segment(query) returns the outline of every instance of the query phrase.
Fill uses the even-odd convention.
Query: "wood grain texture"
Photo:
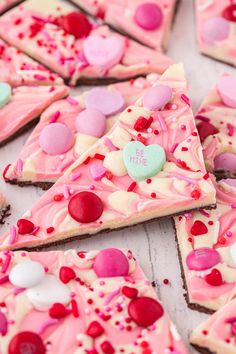
[[[205,319],[207,315],[198,313],[187,308],[183,294],[182,281],[180,275],[174,231],[171,220],[167,218],[165,220],[157,221],[140,225],[122,230],[99,235],[87,240],[71,242],[58,248],[62,249],[75,248],[82,250],[100,249],[107,247],[120,247],[132,249],[135,255],[149,278],[156,283],[156,290],[166,309],[174,320],[179,331],[187,344],[188,338],[191,331],[196,325]],[[195,31],[195,23],[192,0],[182,0],[178,12],[177,16],[170,39],[170,44],[168,53],[176,62],[183,61],[185,65],[186,73],[189,82],[191,101],[195,111],[210,88],[215,84],[217,76],[226,71],[236,75],[236,70],[231,67],[212,60],[199,54],[197,50]],[[43,191],[34,187],[21,188],[7,184],[0,180],[0,188],[6,195],[11,205],[11,215],[6,221],[5,226],[0,226],[0,235],[11,224],[15,223],[22,213],[27,210],[38,197],[44,193]],[[1,172],[8,163],[14,160],[29,134],[27,133],[0,149],[0,168]],[[170,285],[163,285],[163,279],[169,278]],[[188,343],[189,353],[197,353]],[[75,90],[76,94],[85,88]]]

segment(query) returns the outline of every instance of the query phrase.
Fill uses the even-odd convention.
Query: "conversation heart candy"
[[[57,155],[65,153],[73,146],[74,142],[74,135],[70,129],[69,128],[69,127],[64,124],[55,122],[56,123],[47,124],[49,125],[45,126],[41,132],[39,139],[39,143],[41,147],[44,152],[50,155]]]
[[[104,70],[108,70],[114,66],[119,63],[123,56],[125,49],[125,43],[124,39],[118,36],[114,35],[105,38],[101,36],[97,35],[90,35],[84,42],[83,49],[85,58],[91,66],[100,68]]]
[[[220,263],[221,259],[220,254],[215,250],[207,247],[204,247],[197,249],[190,252],[187,257],[186,260],[187,267],[191,270],[200,271],[208,269],[214,266],[219,263]]]
[[[92,25],[91,24],[88,20],[86,16],[82,13],[75,11],[72,12],[62,17],[62,26],[64,30],[68,33],[73,35],[77,38],[82,38],[87,37],[92,29]]]
[[[133,180],[137,181],[141,181],[147,178],[150,178],[154,176],[163,169],[163,167],[166,161],[166,157],[164,149],[158,144],[154,144],[147,146],[137,141],[133,141],[128,143],[125,147],[123,153],[123,157],[125,165],[129,175]]]
[[[125,106],[125,101],[123,96],[117,91],[108,91],[107,89],[103,88],[94,88],[87,93],[85,100],[85,104],[86,108],[98,110],[106,116],[110,116],[111,115],[116,114],[121,111],[122,111]]]
[[[158,85],[151,88],[144,94],[143,101],[143,106],[148,108],[152,110],[159,110],[161,109],[171,100],[172,96],[172,90],[169,86],[163,85]]]
[[[12,268],[9,274],[9,279],[12,284],[17,287],[22,288],[29,288],[34,286],[40,283],[43,279],[45,275],[45,271],[43,266],[39,262],[33,261],[25,261],[20,263],[19,263]]]
[[[226,105],[233,108],[236,108],[236,93],[235,95],[236,89],[236,77],[228,76],[224,76],[220,78],[217,83],[217,88],[220,95],[222,99],[225,104]]]
[[[80,112],[76,118],[76,129],[78,133],[84,134],[99,138],[104,134],[106,127],[106,118],[104,114],[96,109],[92,108],[88,108]]]
[[[0,108],[4,107],[10,100],[11,99],[12,91],[11,87],[8,83],[0,82]]]

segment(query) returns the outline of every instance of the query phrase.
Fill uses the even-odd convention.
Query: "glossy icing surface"
[[[69,354],[90,353],[116,353],[121,352],[143,354],[150,352],[154,352],[158,354],[186,354],[187,352],[175,327],[170,320],[156,296],[155,292],[130,251],[114,249],[108,249],[101,251],[78,252],[71,250],[65,252],[57,251],[39,253],[16,252],[2,253],[0,272],[1,276],[0,293],[1,306],[0,311],[0,331],[3,335],[0,342],[1,353],[11,352],[13,338],[18,336],[18,347],[21,343],[19,333],[31,331],[31,335],[27,335],[24,345],[29,347],[33,346],[35,353]],[[143,303],[152,302],[150,309],[155,314],[155,318],[148,317],[140,306],[141,300]],[[110,268],[109,276],[100,274],[104,263]],[[25,266],[33,266],[34,272],[29,271],[27,277],[22,272]],[[148,322],[149,326],[137,324],[141,318]],[[48,289],[43,285],[48,283]],[[35,339],[32,342],[32,333]],[[21,288],[15,284],[20,284]]]
[[[175,218],[175,222],[178,240],[188,291],[189,302],[200,305],[212,310],[217,310],[235,296],[236,272],[235,233],[236,203],[236,195],[235,180],[231,179],[224,179],[217,183],[214,182],[217,198],[217,208],[214,210],[202,210],[197,212],[189,213]]]
[[[230,0],[221,1],[215,0],[196,0],[197,23],[198,39],[199,47],[201,52],[212,57],[235,66],[236,64],[236,50],[235,46],[236,38],[236,27],[235,4]]]
[[[135,20],[135,16],[140,9],[144,17],[145,10],[143,6],[150,3],[149,1],[137,0],[120,1],[118,0],[107,1],[101,0],[97,1],[89,0],[84,1],[78,0],[72,0],[75,4],[79,5],[82,9],[96,17],[100,18],[112,26],[145,44],[156,49],[161,50],[167,46],[168,39],[174,13],[176,2],[175,0],[168,1],[164,0],[156,0],[150,2],[160,9],[161,19],[156,24],[153,29],[146,29],[140,26]],[[150,10],[150,13],[145,12],[148,21],[153,20],[153,11]]]
[[[43,85],[59,85],[63,84],[63,80],[53,73],[47,70],[40,64],[36,62],[23,53],[19,50],[14,47],[10,46],[0,39],[0,81],[9,83],[13,87],[24,85],[34,85],[38,84]]]
[[[31,221],[36,228],[26,237],[19,234],[15,227],[16,234],[13,239],[8,232],[1,237],[1,249],[32,246],[61,240],[77,235],[93,234],[105,229],[122,227],[166,215],[170,215],[184,210],[201,207],[215,203],[215,192],[211,182],[205,170],[200,143],[186,91],[186,82],[181,64],[171,66],[158,81],[158,85],[169,86],[172,90],[172,98],[162,110],[156,111],[143,107],[142,98],[138,100],[136,104],[125,109],[112,129],[79,158],[54,185],[51,189],[40,198],[30,211],[26,212],[23,218]],[[129,175],[123,159],[123,151],[128,145],[138,141],[142,144],[142,148],[136,150],[136,156],[131,156],[130,163],[135,164],[138,170],[143,169],[146,179],[135,181]],[[152,146],[162,147],[165,151],[166,161],[161,171],[150,177],[150,169],[152,156],[149,151]],[[95,195],[99,198],[99,211],[101,203],[104,211],[97,220],[90,222],[77,222],[83,215],[83,210],[90,210],[97,214],[96,201],[92,206],[88,204],[83,192],[89,192],[91,197]]]
[[[230,168],[226,163],[222,165],[214,161],[221,155],[227,153],[236,154],[236,149],[235,132],[236,126],[235,122],[236,106],[236,103],[234,108],[232,102],[229,106],[230,101],[226,100],[226,96],[229,99],[231,93],[235,92],[236,86],[236,79],[232,76],[227,75],[219,78],[216,86],[203,101],[195,117],[196,122],[203,145],[203,154],[207,170],[211,172],[221,169],[232,174],[236,171],[236,166],[234,169],[233,156],[229,160]],[[229,88],[222,85],[222,78],[224,81],[227,77],[230,83]],[[228,171],[229,167],[231,171]]]
[[[198,326],[193,332],[191,338],[191,343],[192,343],[205,348],[217,354],[235,354],[236,334],[235,330],[236,318],[236,300],[232,300],[209,318],[203,323]]]
[[[5,40],[23,50],[28,54],[65,78],[70,79],[71,84],[75,84],[81,78],[111,78],[122,79],[134,77],[152,72],[161,73],[171,64],[171,60],[163,54],[157,53],[152,50],[122,36],[112,32],[105,26],[91,26],[87,37],[78,38],[74,35],[69,33],[74,32],[74,28],[67,28],[67,16],[76,11],[76,8],[67,3],[58,0],[50,3],[46,0],[42,0],[40,4],[35,0],[30,0],[16,8],[9,11],[0,18],[0,34]]]
[[[73,99],[67,99],[58,101],[46,110],[42,115],[40,122],[34,130],[24,146],[18,157],[16,162],[9,167],[5,175],[5,179],[16,179],[20,181],[47,181],[55,182],[76,159],[97,141],[97,137],[92,134],[93,132],[85,134],[77,131],[76,126],[77,118],[80,112],[84,112],[85,108],[90,101],[90,95],[93,101],[93,105],[96,109],[95,95],[98,89],[93,89]],[[53,122],[57,122],[65,124],[70,130],[74,136],[74,145],[63,154],[50,155],[44,152],[38,143],[42,130]],[[104,94],[117,92],[122,95],[126,106],[134,103],[143,92],[157,81],[159,75],[151,74],[146,78],[141,78],[127,82],[110,85],[106,91],[102,92],[102,97],[98,96],[100,106],[98,109],[102,109],[101,102],[105,100],[109,100],[109,105],[113,96],[104,97]],[[106,132],[111,128],[118,118],[118,112],[106,117]],[[90,126],[95,127],[99,130],[99,125],[95,122],[91,121]],[[19,171],[18,167],[20,159],[22,167]],[[125,107],[121,106],[121,110]]]
[[[4,141],[30,122],[34,119],[39,117],[43,110],[47,108],[51,104],[55,101],[67,95],[69,90],[66,86],[34,86],[30,87],[26,86],[20,86],[13,89],[11,97],[7,104],[0,108],[0,142]]]

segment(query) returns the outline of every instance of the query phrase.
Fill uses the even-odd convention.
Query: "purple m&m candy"
[[[79,113],[76,119],[76,129],[79,133],[88,135],[99,138],[105,133],[106,125],[106,118],[104,114],[99,111],[95,109],[89,108],[88,108],[83,111]]]
[[[74,142],[74,135],[70,129],[69,128],[69,127],[64,124],[55,122],[57,123],[52,123],[44,127],[40,134],[39,141],[40,146],[44,152],[50,155],[57,155],[65,153],[73,146]]]
[[[209,45],[214,45],[215,43],[216,42],[224,40],[229,36],[230,28],[230,22],[221,17],[216,17],[208,20],[204,23],[202,31],[202,37],[203,41]]]
[[[192,251],[189,253],[186,259],[186,262],[188,269],[198,271],[200,271],[208,269],[214,266],[220,262],[221,261],[220,254],[215,250],[207,247],[203,247]]]
[[[121,111],[122,111],[125,106],[125,101],[123,97],[119,92],[115,91],[108,91],[107,89],[101,88],[94,88],[87,93],[85,101],[86,108],[98,110],[106,116],[109,116],[117,113]]]
[[[113,248],[109,248],[99,252],[95,259],[94,263],[93,268],[98,277],[112,277],[127,276],[129,272],[129,263],[127,258],[124,254],[123,252],[118,249]]]
[[[156,4],[151,2],[145,2],[147,3],[143,3],[138,6],[135,13],[134,18],[135,23],[140,27],[145,30],[151,31],[159,28],[162,22],[163,16],[161,8]]]
[[[149,89],[144,95],[143,100],[143,106],[148,108],[152,110],[159,110],[161,109],[171,100],[172,96],[172,90],[169,86],[163,85],[159,85]]]
[[[217,170],[232,171],[236,171],[236,154],[226,152],[216,156],[214,160],[214,169]]]

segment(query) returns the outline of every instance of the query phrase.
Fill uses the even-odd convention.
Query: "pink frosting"
[[[152,352],[163,354],[171,347],[174,353],[187,354],[187,350],[181,340],[172,330],[173,326],[167,314],[163,309],[161,315],[147,331],[135,323],[128,313],[128,305],[132,301],[129,297],[122,295],[122,287],[131,287],[137,290],[137,299],[145,297],[153,304],[162,308],[151,285],[147,279],[130,251],[112,249],[125,265],[125,272],[117,277],[113,270],[109,277],[98,277],[95,270],[98,266],[98,257],[104,256],[109,250],[76,253],[73,249],[66,252],[58,251],[30,253],[24,252],[10,253],[10,262],[6,274],[7,276],[18,262],[32,261],[39,262],[47,271],[45,277],[53,276],[57,282],[67,288],[70,295],[69,302],[64,305],[64,311],[62,317],[51,318],[53,306],[52,297],[48,298],[47,290],[42,288],[38,294],[44,302],[51,304],[51,310],[45,310],[39,311],[31,301],[29,290],[14,295],[16,288],[8,281],[0,285],[0,299],[5,315],[0,315],[0,332],[7,332],[7,336],[1,337],[0,346],[1,353],[18,333],[27,331],[34,332],[34,343],[38,343],[40,338],[40,346],[50,346],[50,353],[55,354],[75,353],[78,349],[85,352],[95,350],[100,351],[102,343],[108,342],[115,352],[125,351],[130,352],[142,351],[141,343],[145,341]],[[76,276],[64,284],[58,275],[62,266],[68,268]],[[1,259],[5,262],[6,256],[2,252]],[[108,267],[113,259],[106,259]],[[101,332],[96,331],[99,336],[93,335],[97,327]],[[130,322],[125,321],[129,316]],[[57,295],[62,291],[60,287]],[[21,311],[18,310],[22,303]]]
[[[15,5],[21,1],[22,0],[1,0],[0,7],[0,13],[2,13],[7,10],[11,7]]]

